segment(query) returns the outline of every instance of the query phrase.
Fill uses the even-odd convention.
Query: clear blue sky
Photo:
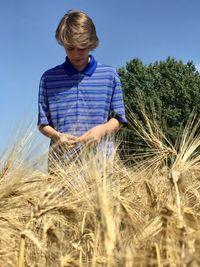
[[[56,43],[54,36],[57,25],[63,15],[70,9],[80,9],[86,12],[92,17],[97,29],[97,33],[100,39],[100,46],[94,53],[95,57],[101,62],[117,67],[125,66],[126,62],[134,58],[139,58],[146,64],[152,63],[158,60],[164,60],[169,56],[185,61],[192,60],[199,68],[200,64],[200,0],[194,0],[98,0],[4,0],[0,0],[0,120],[0,153],[9,146],[9,141],[15,140],[16,136],[15,132],[23,123],[36,120],[37,114],[37,104],[38,86],[41,75],[45,70],[61,63],[64,61],[65,55],[63,48]]]

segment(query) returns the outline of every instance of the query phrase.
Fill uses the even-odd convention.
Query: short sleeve
[[[38,120],[37,124],[38,126],[43,125],[48,125],[49,123],[49,110],[48,106],[47,95],[45,82],[45,78],[43,75],[40,81],[39,89],[38,102]]]
[[[125,109],[122,92],[121,82],[119,77],[117,73],[117,72],[114,73],[113,88],[113,92],[111,101],[110,114],[109,118],[115,118],[120,122],[124,124],[127,124],[127,120],[125,114]]]

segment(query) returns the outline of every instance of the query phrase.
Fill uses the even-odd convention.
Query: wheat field
[[[177,140],[176,146],[172,146],[167,140],[161,130],[144,115],[146,125],[145,127],[132,117],[131,122],[135,129],[148,146],[143,154],[136,152],[133,158],[134,164],[127,166],[123,160],[119,158],[116,141],[116,149],[108,159],[102,152],[94,153],[92,149],[87,150],[67,167],[60,165],[55,169],[56,175],[50,175],[40,167],[46,155],[41,155],[35,158],[30,158],[29,151],[32,144],[32,136],[28,131],[1,161],[0,178],[0,267],[108,267],[181,266],[200,266],[200,143],[199,120],[195,116],[191,117]]]

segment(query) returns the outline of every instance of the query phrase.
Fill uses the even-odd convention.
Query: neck
[[[87,65],[90,61],[91,60],[89,56],[88,57],[88,58],[86,62],[82,65],[81,66],[73,64],[71,61],[71,63],[76,70],[78,71],[82,71]]]

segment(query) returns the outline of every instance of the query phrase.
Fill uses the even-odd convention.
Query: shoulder
[[[119,76],[117,72],[116,68],[113,67],[109,65],[103,64],[99,62],[97,62],[96,73],[101,74],[107,76],[108,76],[113,79],[119,79]]]
[[[99,62],[97,64],[96,72],[98,75],[102,75],[102,77],[106,77],[107,78],[111,81],[112,81],[114,86],[117,85],[121,86],[121,83],[119,75],[116,69],[116,68],[113,67],[109,65],[103,64]]]
[[[116,69],[113,67],[109,65],[103,64],[99,62],[97,62],[97,68],[95,68],[99,71],[101,71],[106,73],[106,72],[111,74],[116,75],[117,73]]]
[[[41,79],[48,79],[50,77],[57,75],[63,74],[64,70],[64,63],[60,64],[55,66],[55,67],[48,69],[42,74]]]

